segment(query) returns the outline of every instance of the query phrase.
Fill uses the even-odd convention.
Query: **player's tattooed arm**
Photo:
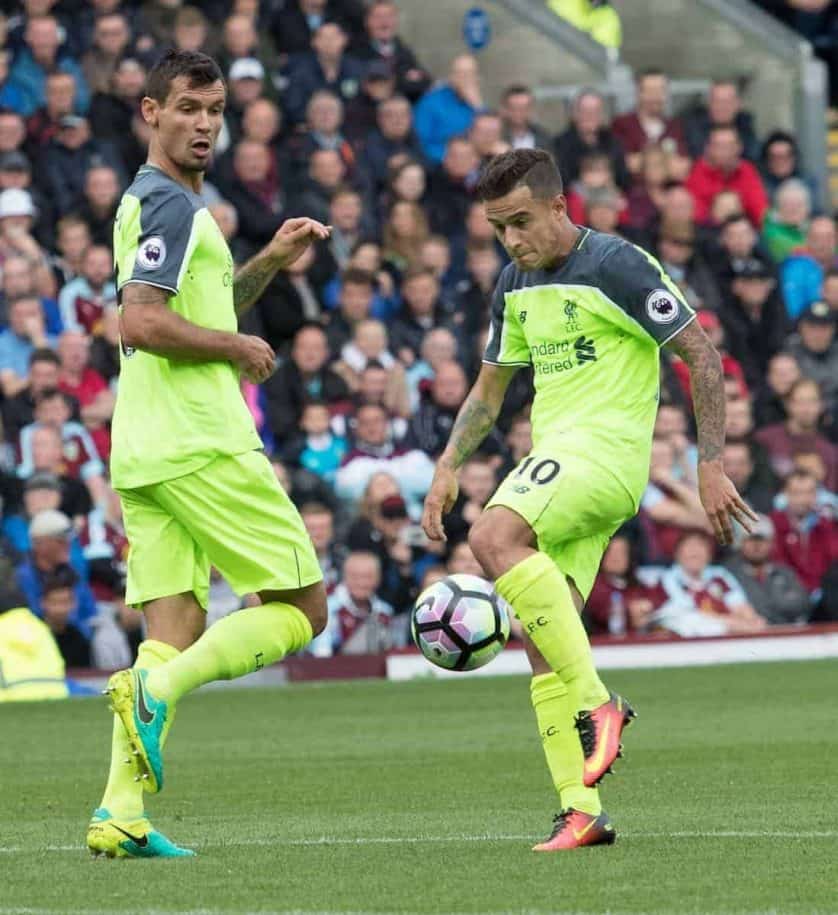
[[[722,458],[725,428],[725,399],[723,374],[720,356],[695,320],[677,334],[668,344],[688,365],[691,378],[691,387],[697,423],[699,460],[698,471],[699,497],[719,542],[723,544],[732,544],[734,535],[733,522],[737,522],[746,530],[750,530],[756,516],[724,472]]]
[[[257,301],[279,269],[279,265],[275,258],[263,251],[253,257],[235,271],[233,286],[234,304],[237,315],[241,316]]]
[[[720,461],[724,444],[725,422],[725,399],[723,370],[720,356],[697,321],[692,321],[665,345],[671,349],[687,364],[690,374],[692,395],[698,433],[698,456],[700,461]]]
[[[508,385],[517,370],[515,366],[484,363],[477,379],[459,412],[446,448],[437,462],[434,478],[425,500],[422,521],[422,526],[427,536],[434,541],[446,540],[442,519],[453,507],[458,495],[458,485],[456,471],[476,449],[491,430],[500,411]]]

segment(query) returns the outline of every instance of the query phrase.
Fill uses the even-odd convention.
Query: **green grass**
[[[604,801],[622,835],[615,846],[554,855],[534,855],[529,847],[548,832],[556,801],[547,777],[524,678],[394,684],[367,682],[268,690],[209,691],[183,701],[167,753],[166,791],[148,804],[156,825],[177,841],[197,847],[199,858],[179,861],[91,861],[82,847],[87,817],[101,794],[111,725],[102,700],[0,708],[0,915],[97,912],[468,913],[822,913],[838,911],[838,818],[836,812],[835,662],[613,673],[607,681],[632,699],[641,716],[626,737],[628,757],[605,783]]]

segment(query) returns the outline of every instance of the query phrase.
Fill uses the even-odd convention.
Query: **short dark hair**
[[[667,77],[665,71],[657,67],[649,67],[640,71],[636,74],[635,81],[638,86],[647,78],[652,77]]]
[[[153,66],[147,75],[145,95],[165,105],[173,80],[181,76],[187,77],[190,88],[203,87],[219,81],[224,82],[222,72],[214,59],[200,52],[186,51],[170,48]]]
[[[68,395],[64,392],[57,388],[46,388],[39,393],[35,399],[35,407],[39,406],[43,402],[57,398],[61,398],[68,407],[71,407]]]
[[[29,358],[29,365],[30,369],[36,362],[47,362],[59,367],[61,366],[61,361],[56,351],[45,347],[34,349]]]
[[[356,267],[347,267],[343,272],[341,276],[341,281],[344,286],[348,284],[357,285],[361,285],[371,288],[375,288],[375,277],[367,271]]]
[[[797,481],[813,482],[817,487],[818,481],[815,475],[810,471],[801,467],[796,467],[792,470],[791,470],[783,480],[783,488],[786,488],[790,482]]]
[[[43,596],[53,591],[61,589],[74,589],[79,580],[79,576],[71,566],[66,564],[62,564],[57,567],[51,572],[46,574],[42,582],[41,590]]]
[[[512,96],[517,95],[524,95],[532,96],[532,91],[530,87],[524,84],[512,84],[504,89],[502,95],[502,101],[505,102]]]
[[[552,198],[564,191],[561,175],[555,161],[550,153],[541,149],[518,149],[506,152],[492,158],[483,171],[475,190],[475,196],[480,201],[493,200],[504,196],[517,187],[524,186],[529,188],[533,196],[541,199]]]

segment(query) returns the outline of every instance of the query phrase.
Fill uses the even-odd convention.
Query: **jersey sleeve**
[[[489,334],[483,357],[484,362],[501,365],[528,365],[532,362],[529,350],[521,325],[511,309],[507,308],[506,297],[508,272],[504,269],[499,278],[493,296],[490,312],[490,323]]]
[[[194,208],[186,196],[175,189],[164,187],[153,190],[139,202],[135,215],[122,229],[122,255],[119,259],[126,269],[120,272],[118,283],[120,289],[128,283],[144,283],[168,290],[175,294],[179,292],[180,282],[192,249]]]
[[[676,335],[695,318],[695,313],[689,305],[673,280],[666,274],[658,261],[652,256],[638,247],[628,243],[622,243],[603,258],[600,271],[602,291],[641,329],[655,340],[660,347]]]

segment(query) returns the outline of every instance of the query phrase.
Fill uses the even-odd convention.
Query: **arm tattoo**
[[[459,412],[450,436],[445,455],[439,460],[450,464],[453,470],[459,468],[472,454],[483,441],[493,427],[498,411],[489,403],[471,393],[463,405]]]
[[[724,444],[725,426],[725,403],[724,380],[720,356],[695,320],[675,336],[667,345],[683,359],[690,371],[691,388],[698,433],[698,461],[709,461],[720,460]]]
[[[274,259],[263,253],[258,253],[236,271],[233,284],[234,304],[237,315],[241,316],[255,303],[277,272],[278,266]]]

